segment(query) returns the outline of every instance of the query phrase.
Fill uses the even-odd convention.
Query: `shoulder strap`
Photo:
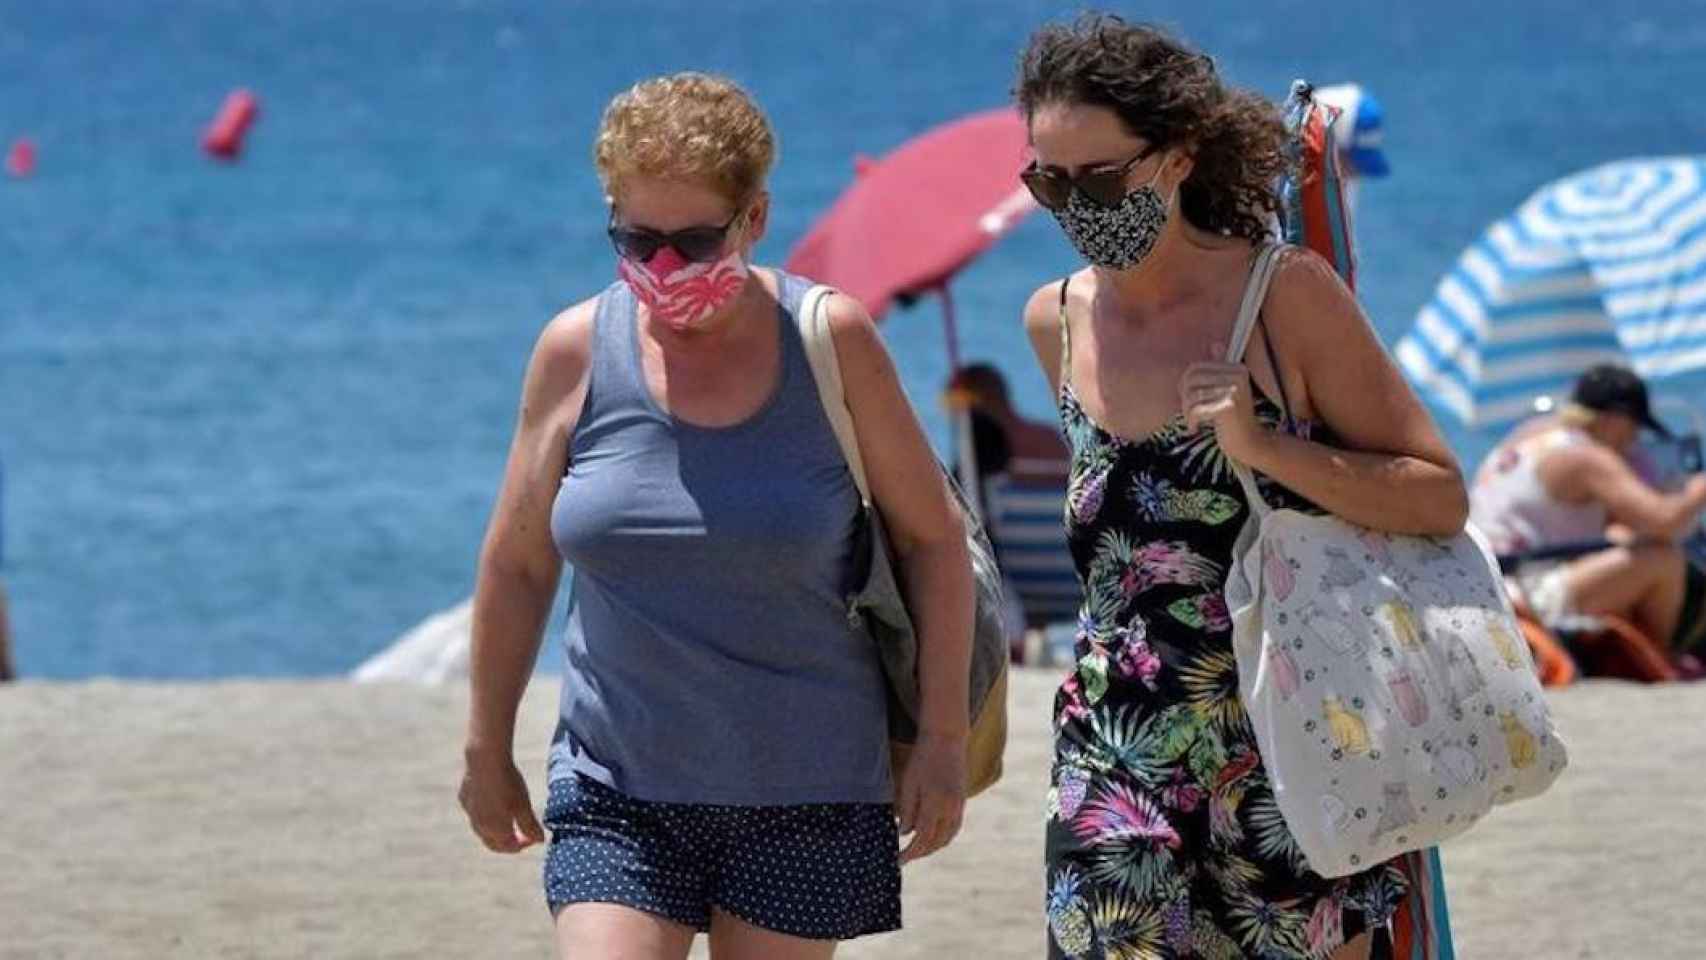
[[[851,414],[846,404],[839,363],[827,319],[825,303],[837,291],[825,285],[814,285],[806,292],[797,311],[796,318],[818,391],[821,404],[839,444],[862,500],[868,505],[870,501],[870,491]]]
[[[1059,386],[1065,387],[1070,379],[1071,361],[1071,338],[1067,312],[1068,290],[1071,277],[1069,274],[1060,281],[1060,291],[1058,315],[1061,337],[1061,351],[1059,375]]]
[[[1238,316],[1228,347],[1227,362],[1237,363],[1242,361],[1250,340],[1278,260],[1278,253],[1283,248],[1282,244],[1272,243],[1266,245],[1259,251],[1253,264]]]
[[[1228,349],[1227,362],[1237,363],[1242,361],[1272,278],[1283,245],[1275,243],[1264,246],[1258,253],[1252,268]],[[1233,460],[1232,467],[1245,493],[1252,511],[1257,517],[1264,517],[1271,511],[1259,491],[1253,472],[1244,464]]]

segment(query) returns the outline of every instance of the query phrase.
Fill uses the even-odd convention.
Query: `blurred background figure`
[[[1706,583],[1693,573],[1679,542],[1697,527],[1706,501],[1706,475],[1692,474],[1675,493],[1656,489],[1632,463],[1643,429],[1667,438],[1670,432],[1652,415],[1646,385],[1633,371],[1613,364],[1593,367],[1579,379],[1568,402],[1557,411],[1521,423],[1483,462],[1471,491],[1473,519],[1505,563],[1521,600],[1549,627],[1573,615],[1612,616],[1628,620],[1656,643],[1682,648],[1696,640]]]
[[[1025,418],[1013,408],[1007,382],[998,369],[991,364],[977,363],[960,368],[951,378],[948,387],[950,408],[965,410],[969,416],[978,475],[984,478],[1005,474],[1021,482],[1064,484],[1068,465],[1068,455],[1059,431],[1054,424]]]
[[[1007,601],[1006,620],[1011,657],[1015,663],[1049,660],[1044,629],[1051,623],[1072,623],[1076,613],[1078,586],[1060,521],[1064,508],[1070,456],[1054,423],[1028,419],[1014,410],[1007,381],[994,365],[978,363],[959,368],[949,380],[944,399],[956,422],[957,473],[984,520],[1004,576]]]

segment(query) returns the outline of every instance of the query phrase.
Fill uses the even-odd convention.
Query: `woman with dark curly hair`
[[[1468,513],[1463,479],[1452,454],[1330,265],[1306,250],[1281,249],[1246,362],[1227,363],[1227,345],[1253,267],[1269,248],[1275,184],[1285,165],[1284,132],[1277,108],[1258,96],[1226,86],[1211,60],[1155,29],[1092,15],[1037,31],[1023,55],[1016,90],[1035,156],[1022,178],[1090,266],[1034,292],[1024,317],[1038,359],[1054,383],[1072,454],[1067,531],[1085,593],[1074,670],[1058,692],[1047,852],[1051,957],[1360,958],[1405,892],[1405,878],[1392,863],[1331,880],[1310,871],[1280,814],[1241,699],[1222,588],[1249,505],[1228,461],[1249,465],[1271,503],[1327,511],[1373,529],[1412,534],[1454,534]]]

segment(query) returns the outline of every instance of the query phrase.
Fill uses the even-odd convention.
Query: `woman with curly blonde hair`
[[[870,318],[854,300],[833,296],[824,308],[875,502],[888,524],[920,637],[921,739],[904,770],[889,772],[885,683],[874,643],[848,614],[860,499],[822,405],[795,316],[811,283],[749,262],[769,216],[765,180],[776,151],[769,123],[744,91],[722,79],[688,72],[646,81],[617,96],[606,109],[593,156],[609,201],[608,228],[620,280],[548,323],[528,367],[510,458],[480,558],[474,605],[471,707],[461,799],[475,833],[492,851],[515,852],[550,835],[543,878],[563,957],[685,958],[697,932],[708,932],[713,958],[827,958],[840,940],[899,928],[900,863],[940,850],[959,830],[964,790],[973,587],[962,519],[945,485],[915,482],[939,470]],[[512,754],[515,716],[565,559],[574,569],[559,723],[551,747],[544,824],[536,820]]]
[[[1055,387],[1071,453],[1067,533],[1085,592],[1074,669],[1059,689],[1047,848],[1049,952],[1056,957],[1361,958],[1405,891],[1405,876],[1392,864],[1374,864],[1352,876],[1327,880],[1309,869],[1279,812],[1242,703],[1222,590],[1249,505],[1228,461],[1251,466],[1272,504],[1328,511],[1369,528],[1415,534],[1455,534],[1465,523],[1467,496],[1454,458],[1331,266],[1306,250],[1282,249],[1247,358],[1227,358],[1227,346],[1253,267],[1268,251],[1274,185],[1285,164],[1283,124],[1273,104],[1224,83],[1210,59],[1156,29],[1093,15],[1036,32],[1022,58],[1016,92],[1036,158],[1021,176],[1089,266],[1035,291],[1023,314],[1035,352]],[[1345,829],[1372,829],[1371,811],[1344,811]]]

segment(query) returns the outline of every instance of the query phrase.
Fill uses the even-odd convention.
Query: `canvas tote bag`
[[[899,583],[881,515],[872,500],[852,418],[845,401],[838,359],[822,304],[835,290],[818,284],[806,292],[797,319],[822,403],[861,496],[861,535],[857,538],[854,593],[850,602],[850,615],[858,617],[877,645],[888,684],[891,765],[896,775],[903,771],[918,733],[918,638]],[[1007,686],[1008,648],[1002,614],[1004,602],[1002,582],[991,544],[957,484],[943,470],[942,478],[957,499],[966,525],[966,545],[972,561],[976,603],[970,675],[970,735],[967,747],[967,795],[974,795],[994,784],[1001,776],[1007,728]]]
[[[1342,876],[1407,852],[1438,844],[1466,830],[1496,804],[1531,797],[1547,789],[1567,764],[1566,748],[1554,729],[1526,644],[1521,638],[1492,553],[1473,527],[1449,538],[1388,535],[1327,516],[1271,507],[1263,501],[1249,468],[1233,464],[1252,511],[1236,545],[1226,590],[1242,697],[1282,815],[1310,867],[1326,877]],[[1228,362],[1241,361],[1282,247],[1272,244],[1258,254],[1229,347]]]

